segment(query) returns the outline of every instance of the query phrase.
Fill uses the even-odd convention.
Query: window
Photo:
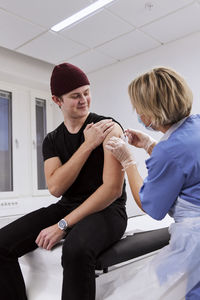
[[[1,168],[0,177],[0,191],[2,192],[13,191],[13,172],[12,149],[12,96],[11,92],[8,92],[0,90],[0,164]]]
[[[0,216],[5,216],[25,213],[41,207],[41,203],[49,204],[49,192],[46,186],[44,172],[44,167],[42,151],[42,144],[47,132],[53,131],[54,117],[53,104],[49,97],[49,93],[39,90],[35,90],[0,81]]]
[[[35,109],[36,113],[36,134],[37,154],[37,184],[38,190],[42,190],[47,188],[46,185],[44,173],[44,167],[42,151],[42,144],[45,137],[47,133],[46,113],[46,100],[45,100],[37,98],[35,100],[35,105],[36,105]]]
[[[32,176],[32,196],[44,196],[49,195],[49,192],[46,183],[44,172],[44,163],[43,158],[42,147],[43,141],[47,134],[49,132],[53,130],[52,125],[53,115],[52,104],[49,100],[49,94],[35,90],[31,90],[31,127],[32,149],[31,154],[32,156],[31,160]]]

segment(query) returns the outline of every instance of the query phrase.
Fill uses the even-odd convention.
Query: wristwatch
[[[61,219],[58,223],[59,230],[60,228],[62,231],[66,231],[68,227],[67,221],[65,219]]]

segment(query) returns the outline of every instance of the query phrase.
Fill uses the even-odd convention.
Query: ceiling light
[[[66,27],[67,27],[80,20],[84,18],[89,15],[98,10],[104,6],[114,1],[115,0],[99,0],[78,12],[64,20],[53,26],[51,29],[52,30],[56,32],[60,31],[61,30]]]

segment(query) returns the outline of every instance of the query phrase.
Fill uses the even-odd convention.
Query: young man
[[[51,85],[52,99],[62,110],[64,121],[57,129],[47,135],[43,144],[44,165],[46,181],[50,192],[57,197],[63,196],[58,202],[46,208],[42,208],[19,219],[0,230],[0,283],[3,300],[26,300],[26,293],[23,279],[17,259],[20,256],[39,247],[49,250],[64,237],[62,256],[63,277],[62,300],[95,300],[95,264],[97,256],[105,249],[121,238],[126,228],[127,218],[125,208],[126,196],[124,184],[124,176],[119,163],[104,146],[107,140],[113,135],[119,137],[122,133],[121,127],[110,119],[89,112],[90,103],[91,101],[89,80],[82,70],[68,63],[64,63],[55,67],[51,77]]]

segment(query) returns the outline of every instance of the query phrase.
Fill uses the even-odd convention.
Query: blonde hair
[[[193,99],[192,91],[191,91],[186,82],[180,75],[171,69],[163,67],[158,67],[160,68],[155,68],[144,74],[140,76],[131,82],[128,88],[129,95],[133,106],[139,114],[143,114],[152,118],[152,123],[155,127],[159,126],[163,126],[173,124],[177,122],[185,117],[189,116],[191,110]]]

